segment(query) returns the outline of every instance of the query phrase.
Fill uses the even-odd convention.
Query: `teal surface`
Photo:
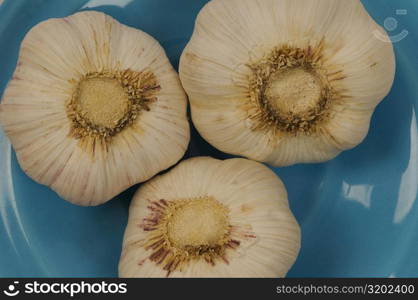
[[[392,92],[376,110],[367,139],[358,147],[325,164],[294,166],[275,170],[286,184],[292,209],[302,227],[302,248],[296,263],[289,273],[290,277],[334,277],[338,276],[387,277],[418,277],[418,207],[417,201],[418,181],[418,134],[416,113],[418,108],[418,0],[364,0],[363,2],[373,17],[388,30],[396,42],[397,74]],[[74,206],[61,199],[51,190],[35,183],[22,172],[6,139],[0,130],[0,276],[101,276],[117,276],[117,267],[130,198],[135,188],[128,190],[103,206],[87,208]],[[107,13],[123,23],[146,31],[161,42],[173,64],[177,67],[180,54],[191,35],[195,18],[199,10],[207,1],[201,0],[61,0],[5,0],[0,6],[0,93],[1,95],[15,67],[20,43],[26,32],[35,24],[50,17],[63,17],[78,11],[93,9]],[[187,156],[206,155],[224,157],[194,134]]]

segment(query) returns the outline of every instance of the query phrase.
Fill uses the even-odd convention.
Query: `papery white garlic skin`
[[[285,166],[297,163],[308,163],[323,162],[333,158],[343,151],[354,147],[363,141],[367,135],[373,110],[389,92],[393,83],[395,72],[395,60],[393,47],[387,34],[369,15],[359,0],[317,0],[305,1],[283,0],[212,0],[202,9],[197,18],[193,36],[183,52],[180,62],[180,78],[190,100],[193,123],[204,138],[215,147],[225,152],[246,157],[276,166]],[[297,54],[306,57],[287,69],[306,70],[304,74],[286,74],[283,66],[273,72],[270,67],[279,61],[275,54],[282,55],[283,63],[296,61]],[[257,67],[267,74],[258,86],[253,84],[259,78],[255,76]],[[327,99],[324,108],[320,108],[319,99]],[[308,110],[319,107],[320,114]],[[296,112],[302,112],[299,119],[294,117]],[[267,99],[266,95],[270,90],[273,96]],[[260,108],[260,102],[271,109]],[[268,88],[259,92],[255,87]],[[272,79],[277,75],[277,83]],[[316,87],[322,92],[317,94]]]
[[[103,13],[89,11],[77,13],[66,18],[50,19],[40,23],[31,29],[22,42],[17,68],[4,94],[0,109],[0,123],[14,147],[20,166],[33,180],[50,187],[66,200],[81,205],[97,205],[107,201],[132,185],[146,180],[177,162],[184,154],[189,141],[189,127],[186,115],[187,100],[177,75],[157,41],[142,31],[123,25]],[[69,106],[73,98],[73,107]]]
[[[223,161],[207,157],[197,157],[183,161],[173,169],[163,175],[157,176],[141,186],[134,196],[130,206],[128,223],[125,232],[119,268],[119,277],[284,277],[294,262],[300,249],[300,228],[289,208],[285,187],[279,178],[267,167],[257,162],[238,158]],[[226,227],[225,236],[222,235],[222,227]],[[188,249],[187,256],[184,249]]]

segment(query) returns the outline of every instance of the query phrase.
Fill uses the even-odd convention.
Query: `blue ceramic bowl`
[[[289,273],[290,277],[390,277],[418,277],[418,205],[417,201],[418,181],[418,136],[416,112],[418,108],[418,57],[416,47],[418,43],[418,1],[364,0],[365,5],[372,16],[387,29],[396,42],[397,68],[396,80],[392,92],[376,110],[367,139],[358,147],[325,164],[304,165],[275,169],[287,186],[290,204],[302,228],[302,248],[296,263]],[[34,182],[22,172],[4,134],[0,133],[0,276],[72,276],[101,277],[116,276],[124,228],[127,220],[129,202],[135,187],[123,193],[105,205],[89,208],[74,206],[61,199],[51,190]],[[178,66],[179,57],[191,34],[196,15],[207,0],[79,0],[65,1],[43,0],[5,0],[0,6],[0,95],[4,89],[15,67],[20,43],[26,32],[37,23],[50,17],[63,17],[78,11],[93,9],[107,13],[123,23],[144,30],[160,41],[174,66]],[[209,146],[195,132],[187,156],[206,155],[225,157]]]

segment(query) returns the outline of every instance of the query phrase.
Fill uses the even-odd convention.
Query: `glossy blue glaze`
[[[416,202],[418,182],[418,134],[416,113],[418,109],[418,57],[416,48],[418,44],[418,4],[416,0],[363,0],[364,4],[375,19],[383,25],[389,16],[398,19],[398,28],[389,33],[394,36],[408,29],[408,36],[395,44],[398,68],[395,84],[391,93],[375,112],[368,137],[363,144],[325,164],[294,166],[275,170],[286,184],[292,209],[302,227],[302,247],[298,260],[289,273],[292,277],[376,276],[389,277],[418,276],[418,206]],[[35,183],[22,172],[4,135],[0,131],[0,276],[117,276],[117,267],[129,201],[135,188],[130,189],[103,206],[87,208],[74,206],[60,199],[49,189]],[[15,67],[20,43],[26,32],[35,24],[50,17],[62,17],[83,9],[92,9],[102,11],[129,25],[146,31],[161,42],[173,64],[177,67],[180,54],[192,32],[195,16],[206,0],[80,0],[64,1],[42,0],[5,0],[0,6],[0,95],[4,89]],[[209,146],[195,132],[187,156],[206,155],[225,157]],[[396,9],[407,9],[407,15],[396,15]]]

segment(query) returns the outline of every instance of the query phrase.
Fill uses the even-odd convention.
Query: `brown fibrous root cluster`
[[[252,130],[262,130],[275,134],[288,133],[294,135],[302,133],[308,135],[314,133],[317,129],[317,125],[327,120],[329,116],[329,109],[333,101],[340,97],[338,89],[334,88],[333,81],[344,79],[341,71],[334,71],[331,75],[323,68],[323,55],[324,41],[321,41],[317,46],[302,48],[286,45],[274,48],[271,52],[259,61],[247,65],[251,71],[249,78],[249,102],[247,106],[248,116],[252,121]],[[276,107],[272,106],[266,94],[266,90],[270,82],[271,78],[280,78],[280,73],[292,69],[298,68],[310,73],[320,82],[320,96],[315,107],[311,107],[302,112],[296,113],[285,111],[280,111]]]
[[[148,259],[153,262],[167,272],[167,278],[173,271],[182,271],[193,261],[201,260],[212,266],[220,262],[229,263],[228,257],[229,251],[237,249],[245,239],[257,237],[247,228],[241,228],[228,224],[225,229],[225,234],[214,244],[190,245],[178,246],[175,241],[170,240],[168,231],[170,223],[174,214],[183,207],[194,201],[216,201],[209,197],[202,197],[200,198],[175,200],[171,201],[161,199],[157,201],[150,201],[148,208],[151,214],[138,226],[147,233],[147,238],[141,241],[141,246],[151,253],[148,257],[142,260],[139,264],[141,265]],[[226,207],[217,207],[223,209],[226,215],[228,213]],[[221,203],[216,205],[223,206]]]
[[[76,86],[71,98],[67,103],[67,114],[71,122],[71,127],[69,135],[79,140],[83,143],[92,144],[93,148],[95,144],[99,144],[105,147],[111,142],[112,138],[124,129],[135,122],[141,112],[150,110],[150,104],[157,100],[156,94],[161,88],[154,74],[150,71],[146,70],[142,72],[138,72],[127,69],[122,71],[105,71],[93,72],[86,74],[79,80],[71,80]],[[85,79],[112,79],[118,81],[125,92],[128,99],[128,107],[123,116],[112,126],[102,126],[95,124],[85,116],[85,113],[81,110],[79,101],[80,85]]]

